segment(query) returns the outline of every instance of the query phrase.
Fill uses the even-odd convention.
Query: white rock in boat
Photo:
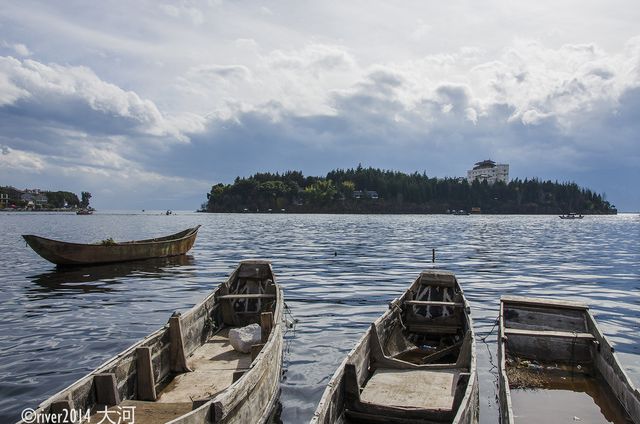
[[[261,343],[261,327],[257,324],[252,324],[247,326],[238,328],[234,328],[229,331],[229,337],[230,343],[235,350],[244,353],[250,353],[252,345]]]

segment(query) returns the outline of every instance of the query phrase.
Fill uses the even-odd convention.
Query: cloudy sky
[[[475,162],[487,158],[510,164],[511,177],[533,177],[578,183],[602,193],[623,211],[640,210],[640,4],[636,0],[596,1],[582,0],[518,2],[504,0],[431,2],[419,1],[265,1],[223,0],[169,2],[153,1],[33,1],[0,2],[0,185],[92,192],[95,208],[196,209],[212,184],[259,171],[302,170],[305,174],[322,175],[334,168],[369,166],[406,171],[426,171],[429,176],[461,176]]]

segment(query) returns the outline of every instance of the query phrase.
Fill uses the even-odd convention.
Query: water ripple
[[[430,258],[435,247],[438,267],[455,271],[471,303],[478,341],[482,423],[497,423],[495,354],[496,322],[499,295],[510,294],[566,298],[590,303],[603,331],[613,343],[624,366],[636,384],[640,384],[640,220],[633,216],[586,217],[578,222],[563,221],[551,216],[390,216],[206,214],[97,214],[93,215],[0,213],[0,279],[2,287],[0,301],[0,422],[15,422],[24,407],[31,407],[88,372],[141,337],[165,324],[172,311],[190,308],[225,278],[239,260],[256,257],[272,259],[278,280],[285,289],[286,302],[299,323],[286,333],[285,376],[282,385],[282,420],[286,423],[308,422],[331,374],[365,329],[397,298],[422,269],[434,267]],[[122,241],[172,233],[197,224],[203,224],[194,248],[188,257],[90,268],[60,272],[26,247],[19,234],[30,233],[79,242],[92,242],[110,237]]]

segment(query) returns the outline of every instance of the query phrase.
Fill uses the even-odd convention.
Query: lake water
[[[330,376],[367,327],[386,309],[389,301],[401,294],[423,269],[432,267],[431,248],[436,248],[436,267],[455,272],[473,308],[479,361],[481,423],[496,423],[498,419],[496,376],[496,321],[500,294],[544,296],[587,302],[635,385],[640,387],[640,219],[637,214],[591,217],[568,222],[555,216],[319,215],[196,214],[179,212],[172,216],[150,213],[100,213],[90,216],[37,213],[0,213],[0,423],[15,422],[24,408],[33,407],[166,322],[173,310],[186,310],[226,279],[240,260],[248,258],[271,258],[278,281],[285,288],[285,300],[298,324],[286,334],[285,375],[282,386],[283,423],[308,423]],[[196,244],[187,257],[91,268],[61,273],[26,246],[20,234],[33,234],[76,242],[94,242],[110,237],[121,241],[169,234],[202,223]]]

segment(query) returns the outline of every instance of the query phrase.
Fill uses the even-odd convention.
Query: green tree
[[[86,208],[89,206],[90,198],[92,197],[91,193],[83,191],[82,193],[81,191],[81,200],[80,205],[82,208]]]

